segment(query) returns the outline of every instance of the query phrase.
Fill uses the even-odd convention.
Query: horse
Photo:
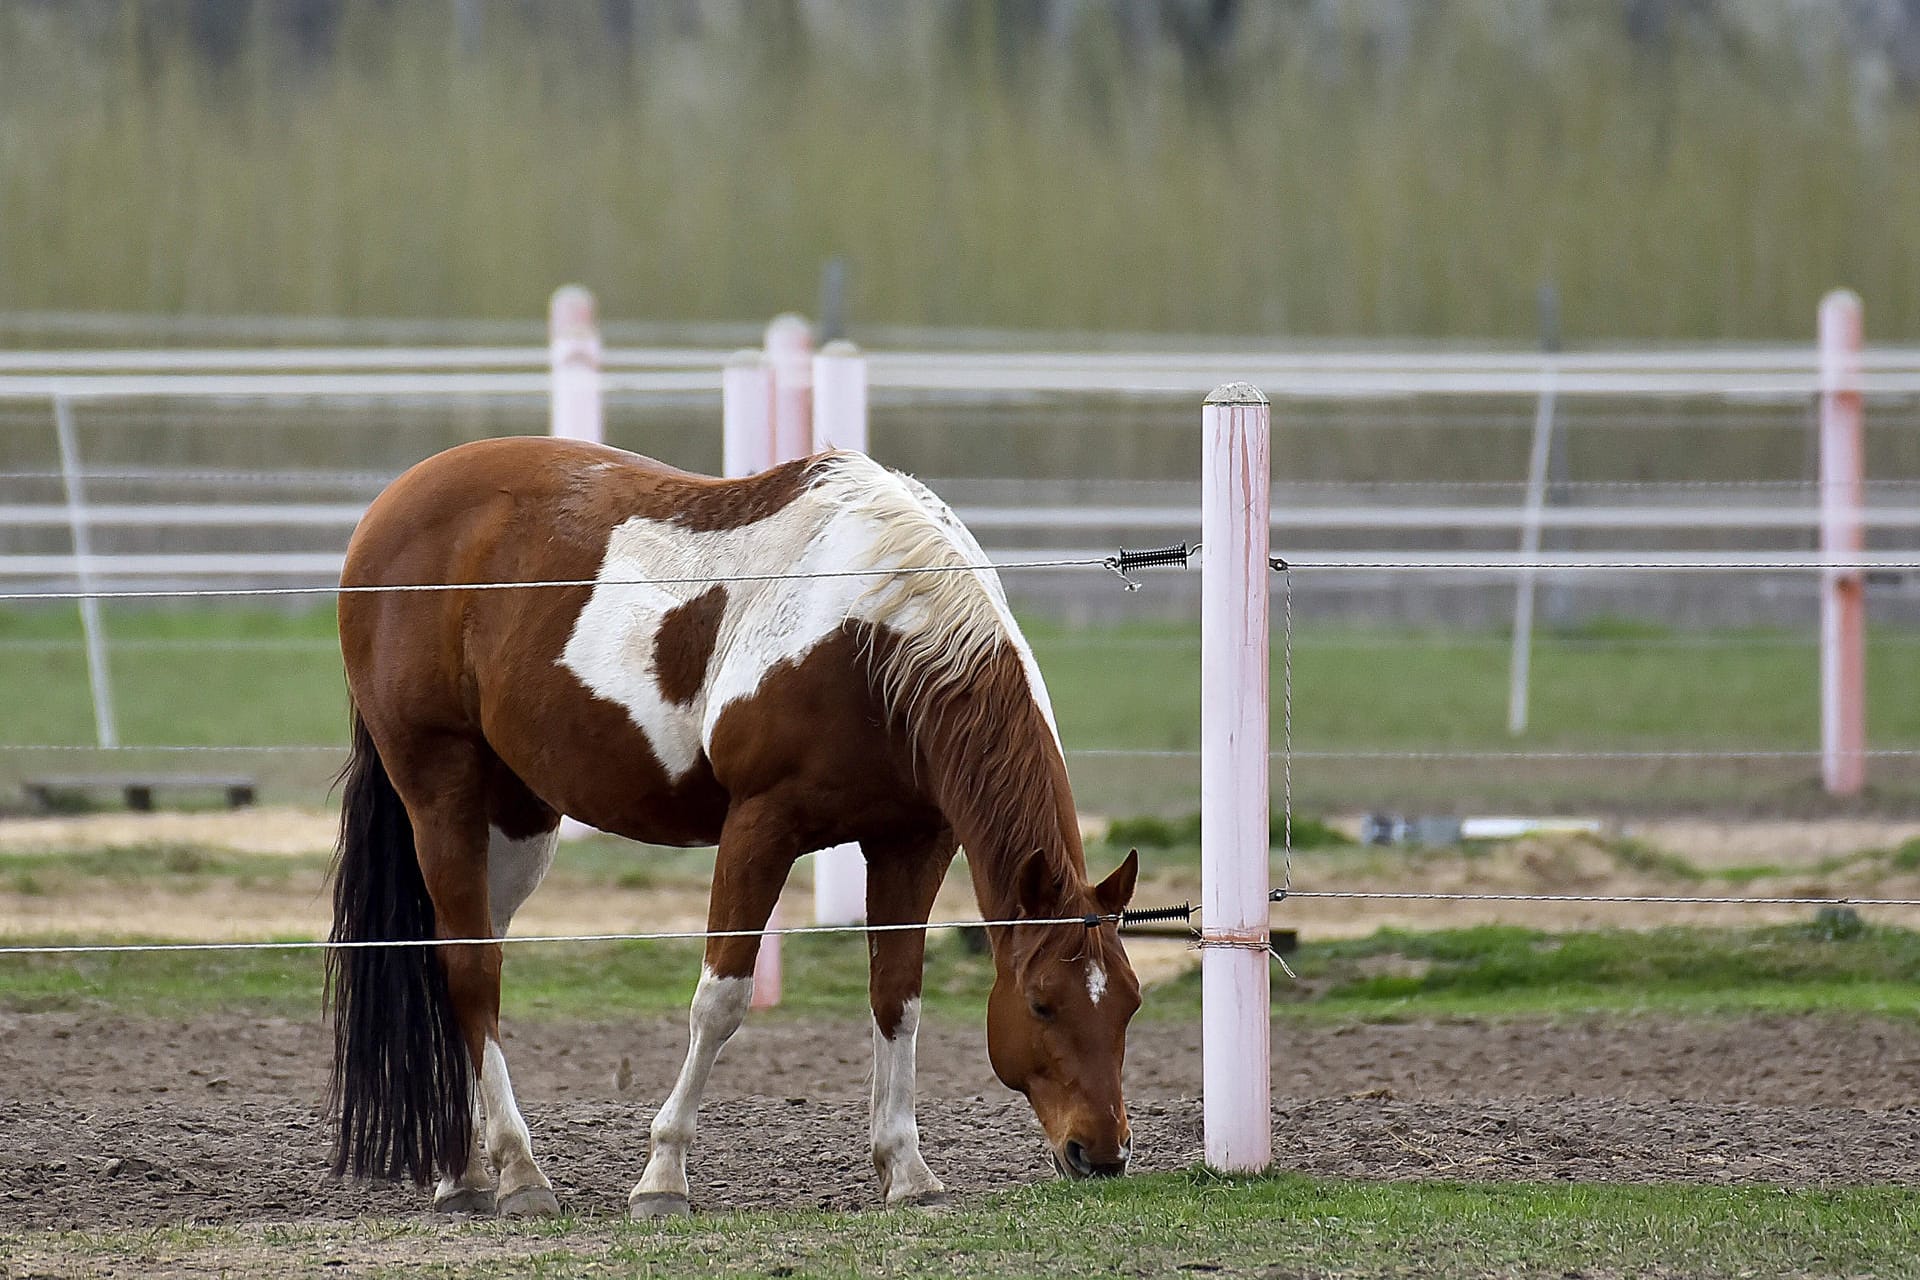
[[[552,864],[561,815],[652,845],[717,846],[707,925],[708,937],[683,1069],[651,1126],[647,1163],[628,1200],[636,1218],[689,1212],[686,1162],[708,1073],[748,1010],[759,940],[795,860],[809,852],[857,840],[868,868],[868,922],[923,927],[958,846],[964,847],[976,897],[988,930],[995,975],[985,1017],[989,1060],[1000,1081],[1028,1098],[1060,1174],[1083,1177],[1124,1173],[1132,1145],[1121,1080],[1127,1026],[1141,999],[1114,921],[1134,893],[1138,855],[1091,884],[1053,712],[1039,670],[975,539],[927,487],[856,452],[830,451],[736,480],[706,478],[606,446],[547,438],[502,438],[461,445],[414,465],[371,503],[348,545],[337,612],[353,721],[333,888],[333,942],[413,942],[413,946],[330,949],[326,987],[333,1020],[334,1175],[430,1183],[440,1211],[538,1216],[560,1212],[513,1092],[498,1027],[503,951],[497,940],[435,947],[424,940],[499,939]],[[926,934],[912,928],[869,933],[872,1042],[871,1156],[886,1204],[939,1202],[945,1190],[922,1156],[915,1112],[915,1055]],[[389,591],[410,584],[560,583],[504,589]]]

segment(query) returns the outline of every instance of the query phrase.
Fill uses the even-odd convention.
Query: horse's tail
[[[466,1170],[472,1136],[473,1067],[455,1015],[444,964],[435,947],[418,946],[334,948],[327,957],[327,999],[335,1022],[330,1107],[338,1122],[333,1161],[333,1174],[429,1183],[436,1169],[457,1178]],[[412,825],[357,707],[352,714],[352,753],[340,777],[344,784],[341,829],[334,862],[333,943],[414,942],[435,937],[435,913],[417,859]]]

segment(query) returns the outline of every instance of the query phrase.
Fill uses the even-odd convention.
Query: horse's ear
[[[1138,873],[1138,849],[1130,849],[1127,859],[1094,889],[1094,896],[1103,914],[1116,914],[1124,910],[1131,900],[1137,883]]]
[[[1035,916],[1056,915],[1064,888],[1058,868],[1043,850],[1036,849],[1020,863],[1015,879],[1016,900],[1023,914]]]

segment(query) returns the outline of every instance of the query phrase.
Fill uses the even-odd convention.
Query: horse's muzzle
[[[1118,1150],[1118,1159],[1104,1162],[1091,1159],[1085,1147],[1076,1140],[1069,1139],[1062,1147],[1053,1152],[1053,1162],[1059,1176],[1075,1179],[1121,1176],[1127,1172],[1130,1159],[1130,1144],[1124,1144]]]

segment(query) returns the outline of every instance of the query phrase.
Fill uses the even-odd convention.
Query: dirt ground
[[[1720,1021],[1657,1019],[1331,1026],[1282,1024],[1275,1030],[1275,1149],[1280,1167],[1327,1175],[1487,1179],[1742,1182],[1788,1185],[1916,1181],[1920,1164],[1920,1025],[1770,1016]],[[137,1228],[194,1222],[283,1222],[425,1212],[425,1194],[410,1188],[340,1184],[325,1177],[327,1136],[318,1113],[329,1044],[319,1023],[212,1017],[181,1023],[93,1013],[0,1014],[0,1229]],[[691,1167],[697,1210],[878,1207],[866,1146],[867,1031],[860,1023],[766,1018],[750,1022],[717,1069]],[[624,1024],[520,1025],[506,1044],[539,1155],[565,1202],[578,1211],[617,1215],[646,1158],[646,1127],[684,1052],[685,1024],[676,1019]],[[922,1032],[921,1119],[929,1161],[961,1196],[1051,1175],[1032,1114],[990,1076],[978,1027],[935,1023]],[[1198,1030],[1192,1025],[1150,1024],[1135,1028],[1127,1071],[1139,1169],[1174,1169],[1200,1155]],[[632,1082],[623,1092],[616,1082],[624,1059]]]

